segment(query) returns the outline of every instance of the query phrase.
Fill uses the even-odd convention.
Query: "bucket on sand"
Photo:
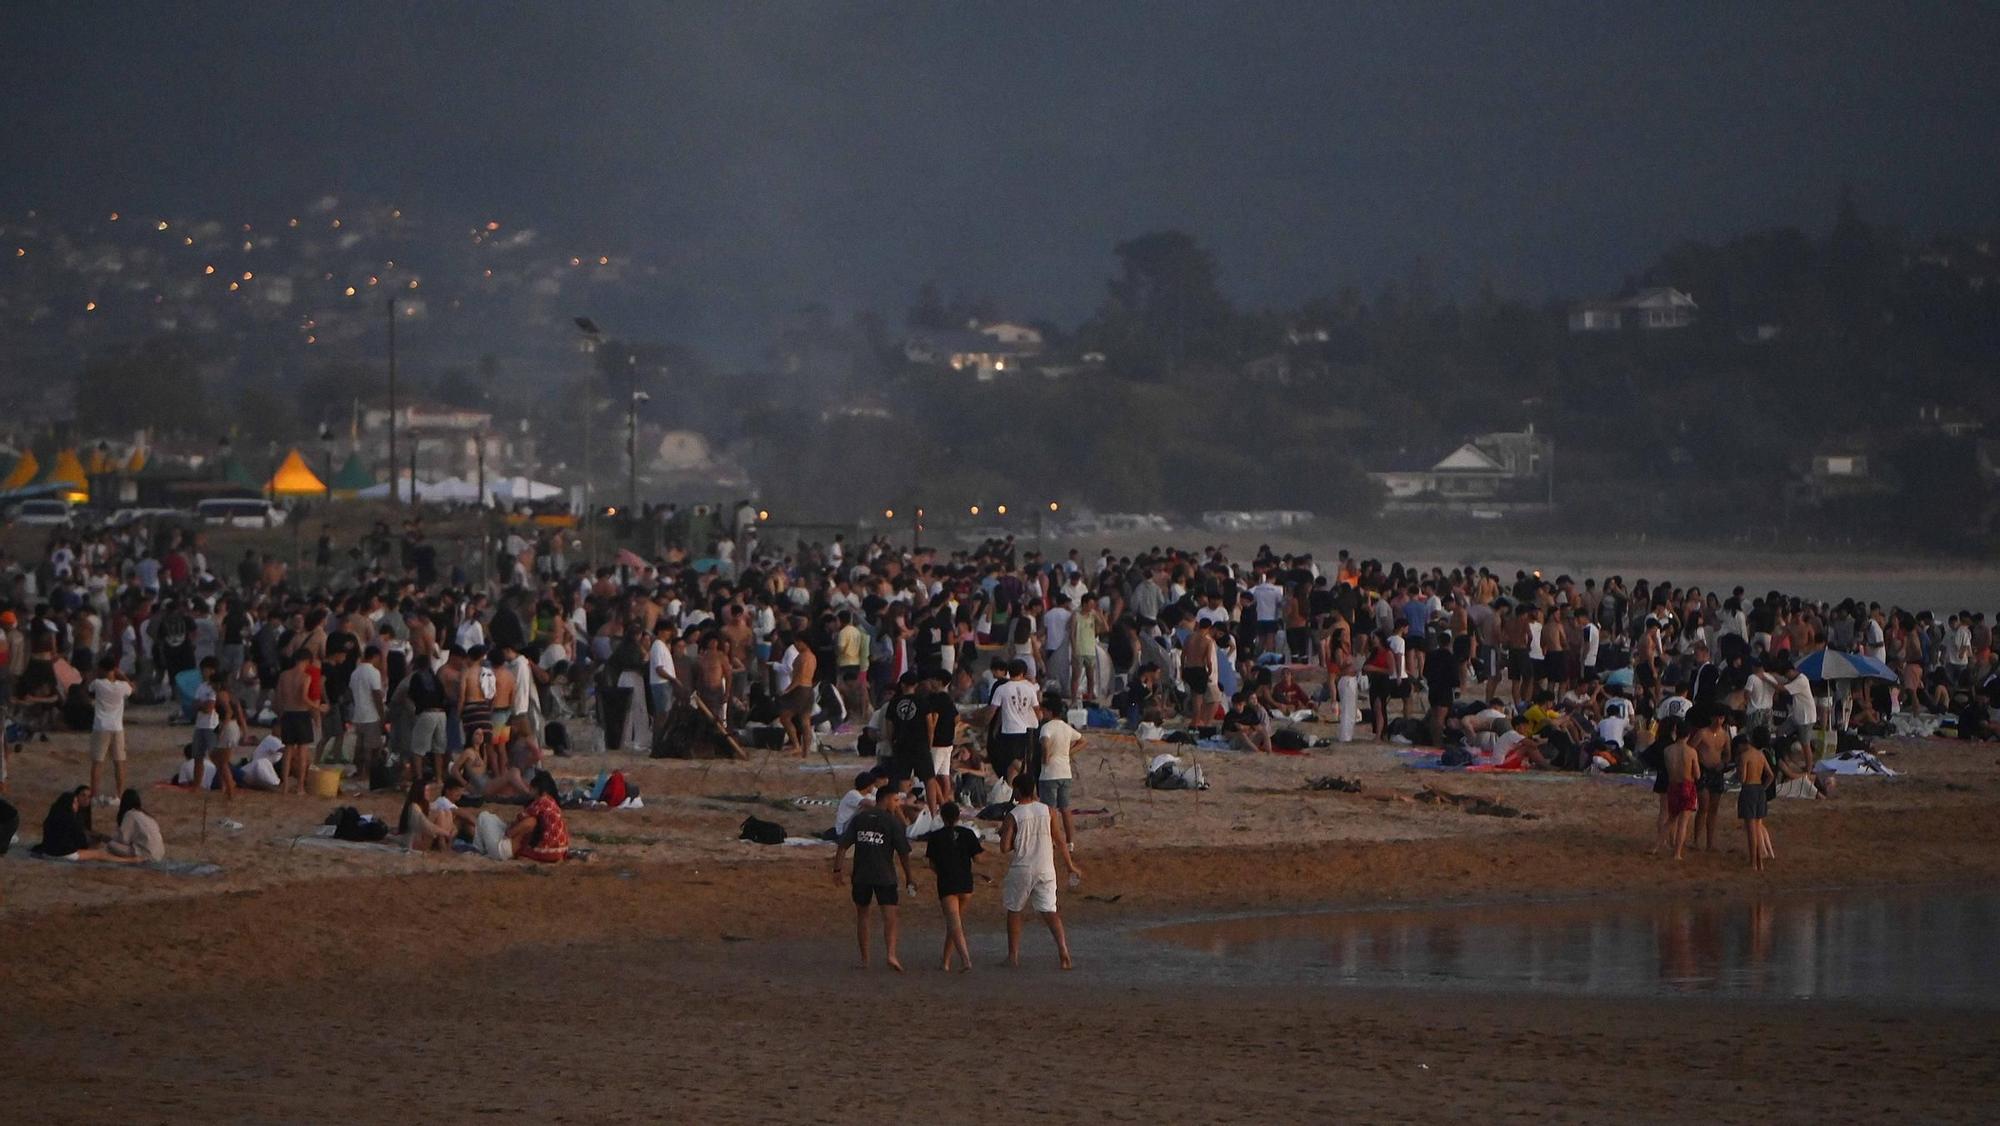
[[[341,772],[338,768],[314,767],[309,772],[307,790],[314,796],[322,798],[337,798],[340,792]]]

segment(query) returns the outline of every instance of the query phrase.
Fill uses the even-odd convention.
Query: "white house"
[[[1571,307],[1568,318],[1569,330],[1573,333],[1616,332],[1626,328],[1654,331],[1685,327],[1694,323],[1698,305],[1689,294],[1671,287],[1650,287],[1624,300],[1594,300],[1577,303]]]
[[[1385,488],[1390,503],[1417,501],[1450,504],[1472,501],[1517,500],[1540,500],[1547,494],[1531,486],[1545,485],[1552,452],[1552,441],[1529,426],[1522,432],[1494,432],[1474,437],[1435,462],[1413,461],[1369,474]]]
[[[973,371],[980,382],[992,381],[998,374],[1020,370],[1022,353],[1019,347],[980,331],[920,329],[912,331],[905,344],[904,355],[909,362],[948,368],[955,371]]]
[[[1016,354],[1031,355],[1039,352],[1043,345],[1043,336],[1039,330],[1029,325],[1005,321],[975,326],[977,332],[991,337],[1002,344],[1010,346]]]

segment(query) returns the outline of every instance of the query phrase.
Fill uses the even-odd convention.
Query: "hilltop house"
[[[1630,298],[1619,300],[1594,300],[1581,302],[1571,307],[1568,318],[1569,330],[1576,334],[1619,331],[1626,328],[1654,331],[1686,327],[1694,322],[1698,306],[1690,295],[1672,287],[1653,287],[1641,290]]]
[[[1390,512],[1478,505],[1482,507],[1520,507],[1550,502],[1553,447],[1548,435],[1537,433],[1531,424],[1522,432],[1496,432],[1476,436],[1432,463],[1419,458],[1369,475],[1385,488]]]
[[[999,337],[982,331],[939,329],[915,329],[905,341],[904,356],[912,363],[949,368],[955,371],[973,371],[980,382],[992,381],[999,373],[1020,370],[1022,356],[1028,354],[1020,344],[1007,342]],[[1039,348],[1039,334],[1035,333],[1034,347]]]

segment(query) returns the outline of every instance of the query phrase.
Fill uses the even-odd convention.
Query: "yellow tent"
[[[82,464],[73,448],[65,448],[58,453],[54,464],[42,480],[45,484],[66,484],[71,486],[65,498],[75,503],[83,503],[89,501],[89,481]]]
[[[266,489],[274,496],[301,496],[324,495],[328,489],[325,484],[309,467],[295,447],[289,453],[266,485]]]
[[[40,471],[39,461],[31,450],[24,450],[10,472],[0,482],[0,491],[9,491],[22,488],[34,481]]]

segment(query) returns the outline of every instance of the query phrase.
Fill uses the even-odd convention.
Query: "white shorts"
[[[951,772],[951,760],[954,748],[948,747],[934,747],[930,749],[934,776],[943,777],[949,779]]]
[[[1057,910],[1056,879],[1052,873],[1032,873],[1025,870],[1009,868],[1003,883],[1003,905],[1008,912],[1018,912],[1031,909],[1039,913],[1052,913]]]
[[[114,732],[92,730],[90,742],[90,754],[93,762],[102,762],[109,758],[119,762],[127,762],[127,752],[125,734],[122,730]]]

